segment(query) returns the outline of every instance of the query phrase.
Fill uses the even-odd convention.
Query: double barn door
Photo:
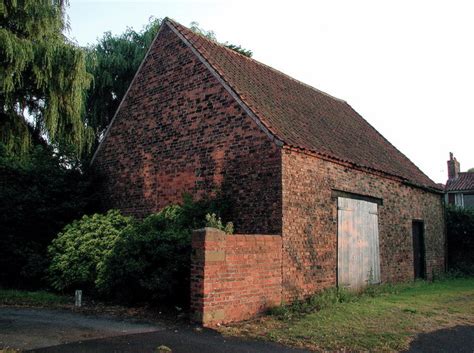
[[[379,244],[377,203],[355,199],[338,197],[338,285],[341,287],[347,287],[353,289],[360,289],[368,284],[380,282],[380,267]]]

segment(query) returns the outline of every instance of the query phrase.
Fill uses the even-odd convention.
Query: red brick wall
[[[444,271],[444,221],[442,196],[403,184],[397,181],[353,169],[285,148],[282,156],[283,210],[283,300],[290,300],[304,297],[324,288],[336,285],[337,251],[337,200],[331,196],[334,189],[383,199],[383,205],[379,207],[379,232],[382,282],[408,281],[414,279],[412,237],[412,220],[416,219],[425,221],[425,234],[427,269],[427,274],[431,275],[435,271]]]
[[[281,234],[281,151],[243,110],[211,73],[173,32],[166,25],[159,35],[119,112],[93,164],[105,178],[103,197],[106,208],[117,208],[126,213],[141,217],[156,211],[171,203],[181,202],[183,192],[191,193],[196,197],[209,196],[222,187],[234,204],[239,205],[232,216],[237,232]]]
[[[194,314],[194,319],[202,323],[206,326],[211,326],[220,323],[244,320],[252,317],[270,307],[281,304],[281,251],[282,241],[279,235],[227,235],[223,232],[212,228],[206,228],[194,232],[192,241],[193,249],[193,257],[191,273],[191,309]]]

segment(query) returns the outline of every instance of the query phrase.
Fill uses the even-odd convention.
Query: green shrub
[[[158,213],[151,215],[124,231],[121,238],[117,240],[111,253],[104,263],[104,269],[97,281],[97,288],[102,295],[128,303],[151,301],[155,303],[166,301],[182,305],[186,303],[189,293],[189,278],[192,228],[193,220],[189,218],[182,206],[173,205],[166,207]]]
[[[110,210],[105,215],[99,214],[95,214],[91,216],[83,216],[82,219],[75,221],[64,228],[53,241],[48,249],[51,260],[49,268],[49,277],[54,288],[61,291],[76,288],[80,288],[93,290],[104,269],[104,262],[111,253],[115,244],[120,237],[123,230],[131,224],[132,219],[121,215],[119,211],[115,210]]]
[[[59,291],[77,288],[92,290],[104,298],[127,303],[147,302],[156,304],[166,302],[184,306],[188,304],[189,296],[189,282],[191,259],[191,237],[193,229],[201,228],[211,221],[225,230],[232,231],[231,223],[224,227],[220,218],[225,208],[224,203],[215,199],[193,201],[191,197],[185,195],[183,205],[171,205],[141,221],[122,216],[118,211],[113,210],[104,215],[85,216],[80,220],[66,226],[49,247],[49,253],[52,260],[49,270],[52,286]],[[213,215],[207,221],[205,216],[211,211]]]
[[[116,299],[122,302],[128,303],[147,302],[157,304],[165,302],[187,307],[189,299],[189,287],[191,258],[191,237],[193,229],[203,228],[210,219],[206,214],[214,214],[212,221],[216,221],[224,229],[231,231],[231,222],[227,227],[222,226],[221,216],[226,214],[229,206],[222,197],[194,201],[189,195],[185,195],[183,204],[169,206],[126,229],[116,243],[110,255],[104,262],[103,270],[99,275],[97,282],[97,289],[103,296]]]
[[[467,208],[465,209],[453,206],[449,206],[446,210],[447,240],[448,246],[448,268],[452,271],[458,271],[467,274],[474,275],[474,246],[474,210]]]

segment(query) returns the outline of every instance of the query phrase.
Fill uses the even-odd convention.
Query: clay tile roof
[[[165,21],[178,31],[221,77],[273,135],[285,145],[312,152],[322,156],[396,176],[414,184],[431,188],[440,189],[437,185],[380,134],[346,102],[314,88],[255,60],[242,55],[200,35],[173,21]]]
[[[445,186],[446,191],[465,191],[474,190],[474,172],[460,172],[456,178],[449,179],[446,184],[446,188]]]

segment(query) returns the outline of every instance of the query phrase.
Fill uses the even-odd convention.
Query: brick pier
[[[194,320],[201,323],[205,326],[212,326],[221,323],[244,320],[253,316],[281,303],[282,287],[282,246],[281,235],[228,235],[223,232],[213,228],[205,228],[194,232],[192,241],[193,251],[191,274],[191,308]]]

